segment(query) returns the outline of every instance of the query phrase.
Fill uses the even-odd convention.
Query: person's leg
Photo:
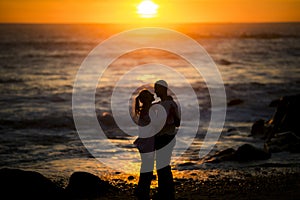
[[[138,185],[136,189],[135,194],[138,198],[139,199],[147,200],[151,198],[149,196],[150,192],[150,188],[151,182],[153,176],[154,158],[154,152],[149,152],[151,153],[140,153],[142,162],[140,171],[140,175]]]
[[[175,199],[175,189],[174,185],[173,176],[171,170],[171,166],[169,165],[165,167],[158,170],[157,169],[158,179],[158,196],[160,200],[171,200]]]
[[[173,177],[170,164],[171,160],[172,152],[176,142],[175,138],[171,136],[162,136],[157,138],[157,146],[155,146],[159,149],[156,151],[156,164],[158,179],[158,191],[159,199],[170,200],[175,199],[175,190],[174,186]]]

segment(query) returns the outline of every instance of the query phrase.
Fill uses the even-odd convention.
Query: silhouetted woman
[[[140,175],[138,185],[135,194],[139,199],[146,200],[151,198],[149,196],[150,192],[150,187],[153,174],[154,154],[154,137],[149,137],[146,135],[140,136],[144,133],[140,133],[139,137],[134,143],[137,147],[140,153],[142,162],[141,164]],[[141,127],[148,125],[150,122],[149,110],[152,105],[152,103],[155,99],[153,94],[147,90],[142,90],[136,98],[135,103],[135,113],[138,117],[138,125]]]

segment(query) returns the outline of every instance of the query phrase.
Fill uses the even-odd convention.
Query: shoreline
[[[173,171],[176,195],[175,194],[176,199],[181,200],[185,199],[189,200],[200,199],[300,199],[300,169],[299,165],[294,167],[256,167],[240,169],[230,169],[222,170],[218,169],[198,170],[193,170]],[[127,180],[132,175],[124,175],[120,174],[119,178],[112,180],[112,184],[122,190],[115,193],[110,193],[102,199],[136,199],[133,193],[139,176],[134,176],[134,180]],[[150,196],[153,196],[157,191],[157,175],[156,180],[152,181]]]
[[[216,166],[214,169],[175,170],[172,170],[174,179],[176,194],[176,199],[261,199],[300,199],[300,165],[295,165],[293,166],[262,166],[226,169],[221,169]],[[107,175],[100,172],[96,176],[102,180],[107,182],[115,189],[107,191],[105,195],[94,199],[135,199],[134,192],[138,179],[138,174],[126,174],[121,172],[111,171],[107,171]],[[57,186],[66,191],[70,176],[61,174],[56,176],[50,176],[40,173],[43,175]],[[151,197],[157,192],[157,177],[152,181],[151,190]],[[64,172],[56,172],[58,174]],[[70,198],[62,198],[66,200]]]

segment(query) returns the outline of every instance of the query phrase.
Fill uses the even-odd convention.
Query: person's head
[[[140,91],[138,95],[135,100],[135,113],[138,114],[139,114],[142,108],[150,108],[150,107],[152,103],[155,99],[154,100],[154,96],[149,90],[143,89],[145,90]],[[141,108],[140,103],[142,103],[142,107]]]
[[[154,87],[156,95],[161,98],[163,97],[167,97],[167,94],[168,86],[167,82],[163,80],[160,80],[156,82],[155,83]]]

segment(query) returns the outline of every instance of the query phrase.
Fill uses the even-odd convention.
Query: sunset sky
[[[3,23],[141,23],[145,22],[162,23],[195,22],[300,22],[300,0],[152,0],[158,7],[156,16],[148,18],[143,18],[137,11],[137,7],[143,0],[0,0],[0,22]]]

